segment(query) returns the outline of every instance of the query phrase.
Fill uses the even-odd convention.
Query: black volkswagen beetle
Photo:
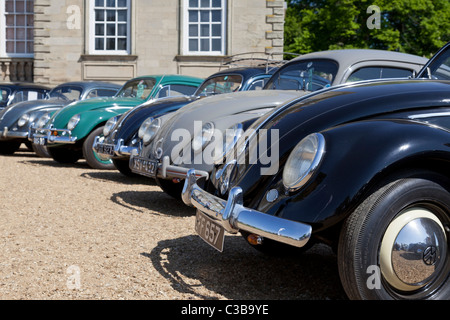
[[[224,232],[241,233],[251,245],[263,251],[278,250],[283,247],[306,249],[316,242],[327,243],[336,250],[341,281],[349,299],[450,299],[450,263],[449,250],[450,228],[450,44],[438,52],[422,70],[416,79],[375,81],[339,86],[314,93],[278,108],[255,122],[222,163],[216,166],[209,183],[196,179],[195,170],[190,171],[183,190],[183,202],[197,208],[196,231],[209,244],[222,252],[224,246]],[[270,153],[273,161],[269,164],[264,160]]]
[[[0,111],[6,107],[12,104],[24,101],[43,99],[47,96],[46,95],[51,89],[46,86],[30,83],[23,83],[19,82],[15,83],[11,83],[0,83]]]
[[[55,87],[46,95],[37,100],[19,102],[11,105],[7,108],[0,112],[0,154],[11,154],[18,150],[22,143],[30,144],[28,138],[29,129],[31,125],[41,121],[47,122],[53,112],[75,101],[103,97],[110,97],[116,94],[121,87],[117,84],[95,81],[82,81],[78,82],[69,82],[61,84]],[[39,146],[33,145],[34,150],[40,155],[45,155],[45,149]]]
[[[111,157],[116,168],[122,173],[126,175],[133,175],[129,166],[129,160],[132,153],[137,152],[142,146],[142,132],[156,119],[164,115],[175,111],[190,103],[203,97],[208,96],[239,91],[249,91],[262,89],[277,68],[259,66],[245,68],[243,67],[226,69],[215,73],[210,76],[203,82],[192,96],[181,96],[147,102],[134,108],[120,116],[111,118],[105,126],[103,137],[97,137],[93,147],[96,152],[106,157]]]

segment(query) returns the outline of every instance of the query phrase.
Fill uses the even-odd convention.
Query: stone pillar
[[[272,29],[266,32],[266,39],[271,40],[272,44],[271,46],[266,48],[266,53],[272,54],[277,58],[282,58],[282,54],[284,51],[284,33],[285,15],[286,5],[285,1],[279,0],[266,0],[266,5],[268,8],[272,8],[272,14],[266,15],[266,22],[270,25],[272,25]]]

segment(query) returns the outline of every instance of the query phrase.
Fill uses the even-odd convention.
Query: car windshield
[[[9,88],[5,87],[0,87],[0,102],[3,103],[7,103],[10,95],[11,94],[11,90]]]
[[[424,77],[429,77],[432,79],[446,80],[450,80],[450,45],[446,50],[441,53],[429,66],[426,71],[427,72],[421,75]]]
[[[241,75],[220,75],[222,76],[217,76],[207,80],[199,88],[196,93],[197,96],[205,96],[225,93],[229,93],[234,92],[239,90],[242,84],[243,79]]]
[[[265,88],[267,90],[296,90],[315,91],[331,85],[338,71],[338,66],[336,62],[329,60],[298,60],[300,61],[290,63],[276,72],[270,79]]]
[[[49,97],[55,99],[59,99],[67,101],[75,101],[80,99],[82,93],[82,89],[80,87],[74,86],[59,86],[55,88],[49,93]]]
[[[152,78],[148,79],[142,79],[132,80],[126,83],[117,94],[116,97],[134,98],[143,99],[147,99],[152,91],[156,83],[156,80]]]

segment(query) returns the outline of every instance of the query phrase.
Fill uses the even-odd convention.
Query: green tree
[[[371,48],[405,52],[429,57],[450,40],[450,2],[446,0],[320,0],[316,1],[304,0],[288,0],[288,8],[286,13],[285,34],[285,51],[301,53],[334,49],[353,48]],[[372,4],[380,8],[380,28],[370,29],[367,24],[374,12],[367,10]]]

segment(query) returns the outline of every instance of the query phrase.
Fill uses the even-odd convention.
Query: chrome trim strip
[[[243,200],[242,189],[238,187],[231,189],[228,200],[224,200],[208,193],[198,186],[195,170],[191,169],[188,173],[182,193],[182,198],[185,204],[196,208],[223,226],[226,231],[230,233],[236,233],[241,230],[257,234],[263,237],[297,247],[301,247],[305,246],[311,237],[312,231],[312,227],[309,225],[281,218],[263,213],[243,206]]]

